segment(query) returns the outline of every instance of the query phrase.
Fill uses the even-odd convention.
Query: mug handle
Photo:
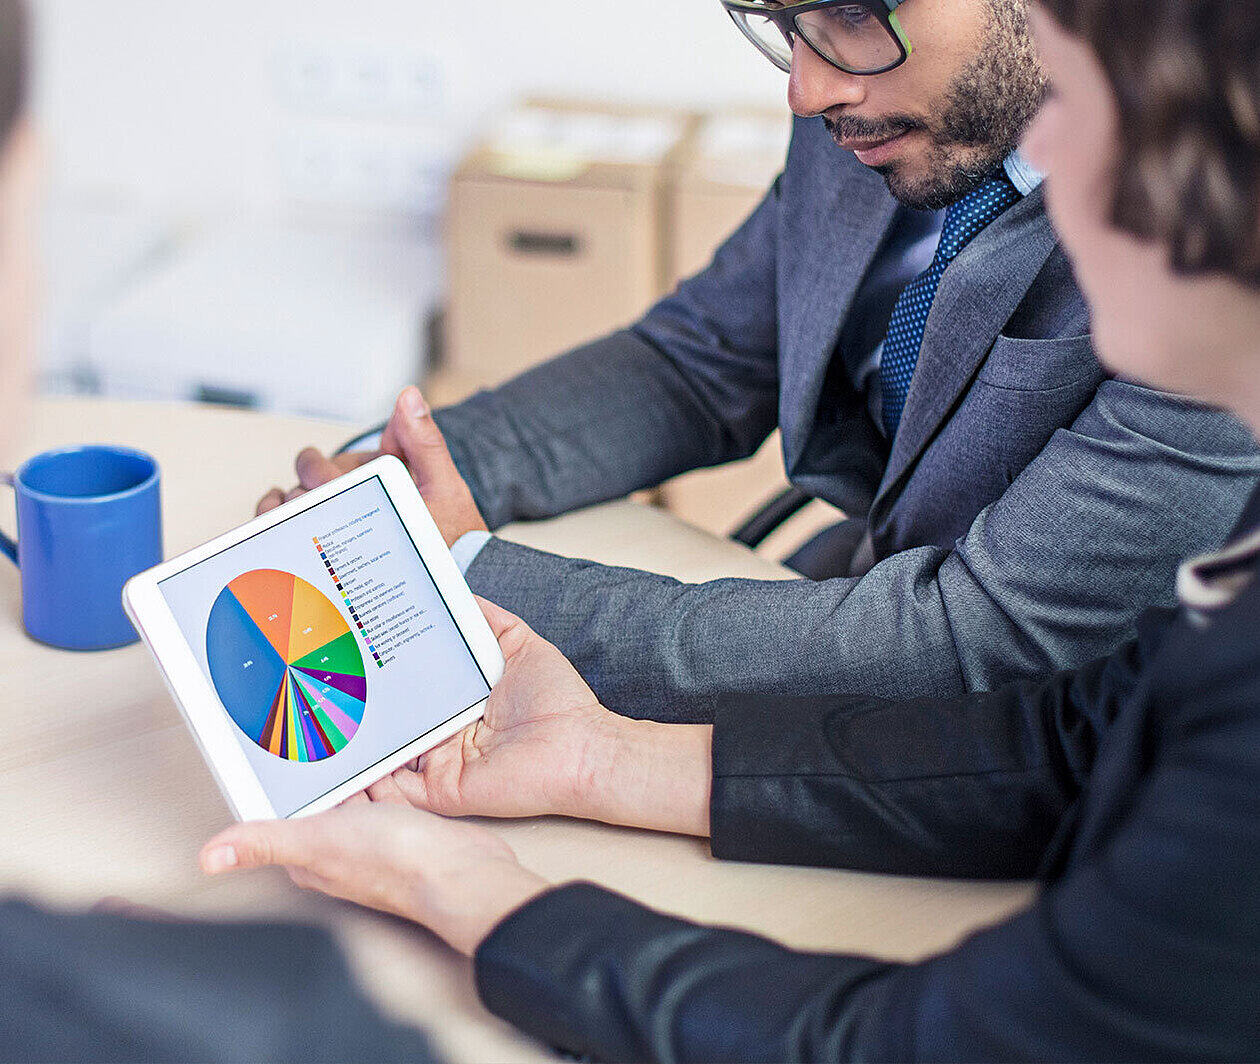
[[[18,550],[16,541],[0,530],[0,552],[16,565],[18,564]],[[0,472],[0,483],[14,488],[14,478],[12,474],[5,472]]]

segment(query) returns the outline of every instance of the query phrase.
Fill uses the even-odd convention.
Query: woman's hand
[[[514,615],[484,600],[478,600],[505,656],[505,672],[489,696],[484,718],[367,790],[373,801],[403,803],[447,815],[518,817],[554,814],[698,835],[708,835],[712,727],[661,724],[627,719],[605,709],[563,654]]]
[[[297,884],[408,918],[433,930],[456,948],[470,955],[500,920],[546,888],[546,881],[522,868],[509,847],[487,828],[444,818],[434,813],[520,816],[556,813],[707,836],[712,728],[633,721],[606,711],[562,654],[512,614],[479,599],[506,658],[505,673],[490,696],[484,719],[334,810],[308,818],[239,824],[219,834],[201,851],[202,868],[211,874],[267,865],[283,865]]]
[[[447,815],[478,815],[517,817],[551,814],[590,815],[595,779],[606,772],[623,721],[601,706],[593,692],[559,650],[531,630],[521,619],[480,598],[479,603],[498,640],[506,661],[504,674],[489,697],[484,718],[367,790],[373,800],[402,802]]]
[[[521,867],[509,846],[487,828],[389,804],[373,803],[360,794],[334,810],[306,818],[242,823],[229,828],[206,844],[200,858],[204,872],[216,874],[271,865],[284,866],[295,884],[407,918],[428,928],[468,956],[505,916],[547,888],[547,881]]]

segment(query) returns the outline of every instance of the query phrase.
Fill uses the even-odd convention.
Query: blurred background
[[[39,376],[43,392],[223,402],[367,425],[382,419],[402,385],[420,380],[435,403],[446,403],[634,318],[681,276],[696,270],[755,204],[782,165],[789,129],[785,78],[748,47],[715,0],[443,3],[432,0],[217,0],[34,1],[37,53],[35,108],[46,139],[51,188],[46,201],[45,293]],[[782,479],[774,445],[756,468],[727,483],[696,477],[669,501],[680,513],[722,532]]]

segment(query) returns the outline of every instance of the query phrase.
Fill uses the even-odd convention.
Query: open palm
[[[512,614],[483,600],[479,601],[505,656],[505,671],[489,697],[484,718],[369,789],[368,794],[376,801],[399,801],[447,815],[523,816],[572,813],[590,774],[599,770],[595,752],[602,722],[611,716],[561,652]]]

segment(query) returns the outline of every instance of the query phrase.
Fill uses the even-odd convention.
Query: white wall
[[[371,170],[373,149],[385,153],[382,165],[392,164],[391,145],[406,145],[411,158],[442,172],[495,113],[520,94],[540,91],[612,99],[666,102],[719,108],[740,103],[783,106],[787,80],[744,43],[715,0],[480,0],[304,0],[36,0],[39,64],[37,107],[47,133],[54,190],[141,202],[167,210],[271,209],[311,198],[324,145],[358,144],[359,164]],[[326,61],[410,66],[432,81],[432,107],[322,104],[292,91],[293,67]]]
[[[479,0],[30,0],[36,16],[36,109],[47,143],[49,189],[41,379],[48,390],[120,390],[120,351],[106,342],[122,314],[128,323],[123,354],[148,361],[142,377],[154,395],[185,395],[204,369],[206,337],[212,337],[217,370],[304,340],[275,331],[307,307],[347,298],[334,262],[313,261],[278,285],[256,263],[285,264],[311,240],[350,242],[349,262],[371,254],[385,238],[431,266],[410,276],[392,311],[415,316],[414,328],[378,359],[409,381],[428,353],[415,347],[423,318],[445,289],[437,233],[449,174],[464,151],[513,101],[531,93],[720,109],[741,104],[785,107],[786,78],[748,47],[715,0]],[[284,304],[261,316],[229,300],[259,287]],[[286,392],[240,378],[211,382],[264,396]],[[380,311],[370,298],[342,309],[349,322]],[[231,343],[223,320],[255,322],[254,332]],[[222,261],[224,243],[239,250],[238,261]]]

